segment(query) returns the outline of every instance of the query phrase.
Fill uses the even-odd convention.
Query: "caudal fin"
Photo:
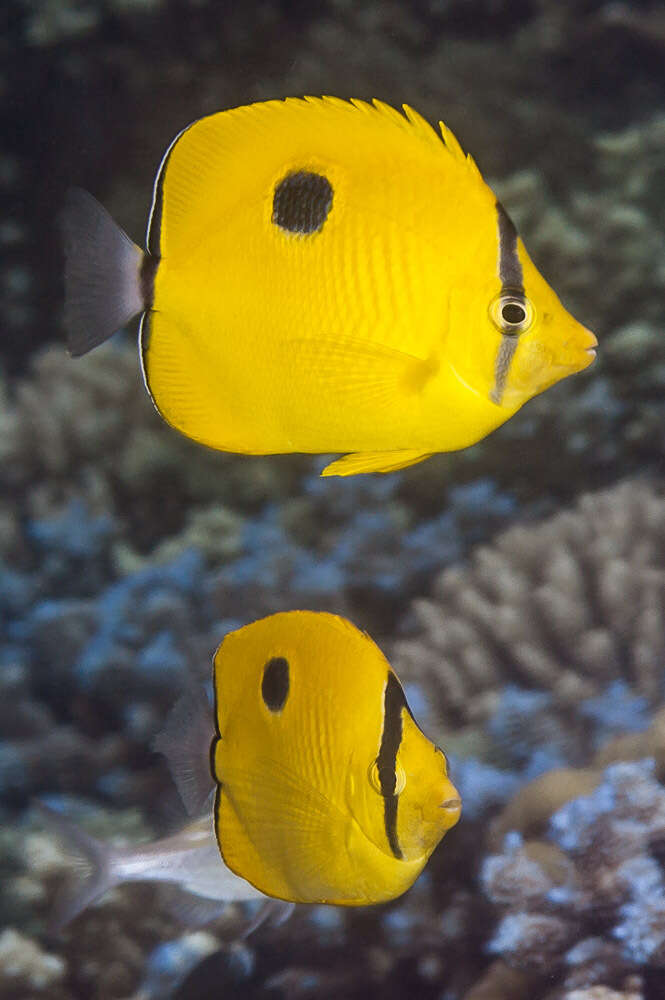
[[[84,190],[73,188],[68,191],[60,219],[65,255],[65,306],[64,315],[70,353],[74,356],[82,355],[106,340],[146,307],[140,274],[145,255],[114,221],[99,202]]]
[[[79,864],[79,868],[65,884],[56,899],[49,922],[51,931],[56,933],[68,924],[94,901],[116,884],[111,868],[111,849],[105,844],[97,840],[57,811],[39,801],[35,801],[34,805],[47,826],[52,829]]]

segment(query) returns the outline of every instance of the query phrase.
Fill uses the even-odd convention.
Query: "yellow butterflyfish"
[[[145,253],[132,243],[91,196],[74,190],[63,215],[66,255],[66,318],[71,353],[80,355],[105,340],[135,314],[142,314],[139,338],[144,380],[157,409],[168,423],[205,446],[244,454],[349,452],[326,467],[324,475],[392,471],[437,453],[469,447],[510,418],[529,398],[592,363],[597,338],[566,311],[531,261],[508,214],[443,123],[440,135],[412,109],[326,97],[269,101],[214,114],[194,122],[177,136],[164,156],[155,183]]]
[[[225,637],[213,661],[217,735],[209,754],[217,787],[214,809],[215,829],[222,857],[229,869],[265,894],[287,901],[362,905],[389,900],[403,893],[415,880],[444,834],[460,819],[461,798],[448,777],[445,754],[422,733],[411,714],[401,685],[375,642],[344,619],[328,613],[296,611],[267,616]]]
[[[393,898],[411,886],[441,838],[460,819],[461,797],[448,778],[445,754],[424,736],[412,717],[399,681],[373,641],[344,619],[325,613],[294,611],[266,617],[227,635],[214,659],[215,709],[200,688],[180,698],[152,747],[166,756],[190,820],[172,835],[147,843],[119,847],[99,841],[46,804],[36,804],[44,821],[85,863],[61,892],[51,920],[57,930],[116,885],[135,880],[173,883],[190,896],[199,922],[217,917],[228,902],[262,900],[264,904],[245,934],[266,916],[289,913],[289,902],[319,902],[363,905]]]

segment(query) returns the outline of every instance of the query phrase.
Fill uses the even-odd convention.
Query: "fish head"
[[[401,777],[396,827],[397,839],[403,858],[409,861],[429,856],[446,832],[456,824],[461,814],[461,797],[449,778],[446,755],[424,735],[409,713],[404,712],[402,741],[397,756],[397,774]]]
[[[530,259],[520,239],[517,246],[523,277],[523,286],[513,288],[504,286],[498,277],[481,284],[474,290],[468,287],[453,296],[451,302],[451,330],[465,330],[464,336],[448,336],[449,353],[455,373],[474,393],[505,410],[505,420],[531,398],[562,379],[585,369],[594,361],[597,338],[568,312]]]
[[[595,360],[595,349],[598,343],[595,335],[569,313],[532,262],[522,244],[518,239],[518,249],[524,277],[524,305],[519,295],[516,301],[508,294],[499,295],[499,301],[490,305],[490,321],[499,329],[507,312],[509,318],[514,312],[518,320],[524,312],[525,320],[516,324],[515,338],[517,342],[506,371],[501,398],[496,401],[511,410],[516,409],[529,399],[566,377],[586,369]],[[504,341],[508,335],[502,331],[501,336]]]
[[[420,730],[407,709],[403,713],[402,738],[393,763],[394,783],[391,790],[387,790],[380,771],[380,762],[378,758],[363,766],[360,755],[354,756],[352,769],[355,773],[348,786],[347,793],[351,813],[367,839],[393,860],[425,862],[446,832],[457,823],[461,813],[461,798],[448,776],[446,756]]]

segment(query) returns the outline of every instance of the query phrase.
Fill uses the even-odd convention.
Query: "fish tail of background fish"
[[[72,188],[68,192],[60,217],[65,257],[65,322],[68,333],[69,352],[75,356],[84,354],[107,339],[136,315],[146,308],[145,254],[135,245],[95,198],[82,189]]]
[[[35,801],[34,805],[45,822],[67,846],[69,850],[80,863],[80,867],[64,885],[56,899],[49,921],[49,928],[52,933],[58,933],[93,902],[116,884],[120,880],[113,874],[112,849],[106,844],[99,841],[55,810],[40,801]]]

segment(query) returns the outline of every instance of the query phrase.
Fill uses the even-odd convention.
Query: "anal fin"
[[[365,473],[389,473],[412,465],[431,457],[431,453],[425,453],[415,450],[402,449],[393,451],[363,452],[348,454],[334,461],[325,467],[321,473],[322,477],[337,476],[348,476]]]

